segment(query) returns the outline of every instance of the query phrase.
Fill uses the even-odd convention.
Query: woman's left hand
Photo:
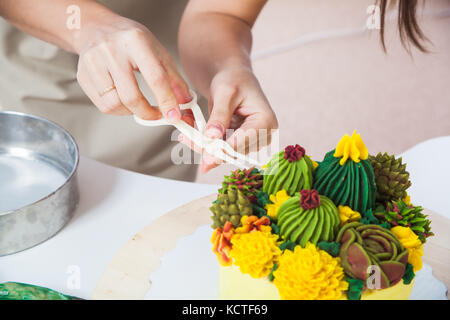
[[[270,143],[271,131],[278,128],[278,122],[275,115],[256,78],[251,70],[247,67],[239,67],[222,70],[213,77],[210,87],[209,106],[210,117],[206,127],[205,135],[211,138],[222,138],[226,135],[226,141],[238,152],[245,153],[258,150],[262,147]],[[220,165],[223,161],[205,153],[195,145],[184,135],[180,134],[179,141],[187,145],[196,151],[203,154],[200,166],[201,173],[205,173],[211,169]],[[232,134],[226,129],[233,129]]]

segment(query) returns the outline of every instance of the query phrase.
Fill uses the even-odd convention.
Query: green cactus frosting
[[[347,161],[341,166],[339,157],[334,157],[335,149],[326,154],[324,159],[315,170],[315,178],[313,188],[317,190],[320,194],[324,195],[331,199],[337,205],[343,205],[348,206],[362,214],[374,207],[375,203],[376,188],[374,174],[372,167],[369,160],[360,160],[359,162]]]
[[[301,204],[301,200],[302,194],[298,193],[282,204],[277,215],[277,224],[280,228],[280,233],[285,240],[289,240],[297,243],[304,247],[308,241],[315,244],[321,241],[333,241],[339,229],[340,221],[338,211],[336,207],[331,200],[324,196],[320,195],[320,203],[316,208],[306,209]]]
[[[224,181],[222,183],[222,188],[218,190],[220,194],[225,194],[229,187],[242,191],[254,204],[257,200],[256,197],[263,183],[263,177],[261,173],[258,169],[254,168],[239,170],[232,171],[230,175],[224,177]]]
[[[389,201],[403,199],[406,195],[406,190],[411,186],[411,182],[409,179],[409,173],[406,169],[406,164],[402,163],[402,159],[401,157],[397,159],[392,155],[378,153],[376,156],[369,155],[369,160],[371,163],[374,170],[375,178],[377,187],[377,191],[376,195],[377,201],[384,203]]]
[[[239,190],[229,186],[224,194],[219,194],[218,200],[214,201],[210,209],[213,214],[211,218],[213,221],[212,228],[215,229],[219,227],[223,228],[226,222],[229,221],[235,229],[241,225],[241,217],[245,215],[249,216],[253,214],[252,204],[249,199],[245,196],[243,192]]]
[[[431,222],[423,212],[423,208],[419,206],[415,206],[409,205],[402,200],[398,201],[393,201],[386,204],[386,208],[379,204],[375,210],[375,216],[382,221],[387,221],[390,225],[408,227],[416,234],[417,234],[422,243],[426,243],[426,238],[435,235],[431,231]]]
[[[263,191],[269,194],[275,194],[279,191],[284,189],[291,196],[303,189],[309,189],[312,187],[314,170],[313,163],[309,156],[306,155],[304,149],[297,145],[295,146],[288,146],[285,150],[275,154],[269,162],[264,172],[263,185]]]
[[[357,222],[353,222],[345,225],[341,228],[335,242],[341,242],[339,255],[341,259],[342,266],[346,274],[352,278],[359,279],[365,281],[368,277],[368,267],[376,265],[379,269],[380,275],[380,290],[394,285],[400,281],[404,275],[408,261],[408,252],[401,244],[394,234],[388,230],[376,225],[367,225]]]

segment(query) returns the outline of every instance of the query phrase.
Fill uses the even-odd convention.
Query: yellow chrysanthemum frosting
[[[344,291],[348,289],[348,284],[345,280],[344,271],[340,264],[340,258],[334,258],[326,252],[317,248],[314,244],[309,243],[303,248],[297,245],[293,251],[285,250],[279,259],[278,267],[274,272],[274,283],[278,289],[281,299],[312,300],[331,300],[340,299]]]
[[[340,161],[340,165],[344,165],[350,156],[350,159],[359,164],[360,160],[364,160],[368,159],[368,150],[365,145],[360,135],[361,134],[356,134],[356,129],[350,138],[347,133],[342,137],[337,146],[335,150],[334,157],[342,157]]]
[[[267,211],[267,215],[271,217],[272,219],[276,219],[277,213],[281,205],[287,200],[291,198],[288,194],[286,190],[280,190],[274,195],[270,195],[269,198],[272,203],[273,204],[266,204],[265,208]]]
[[[278,236],[270,233],[258,231],[247,233],[235,234],[231,240],[232,246],[230,254],[234,261],[234,265],[239,266],[241,272],[249,275],[255,278],[261,278],[269,275],[272,269],[274,264],[278,259],[281,254],[281,250],[278,246]]]
[[[420,246],[416,248],[411,248],[407,249],[409,253],[408,257],[408,261],[413,267],[413,271],[416,272],[422,269],[423,266],[422,257],[424,253],[422,244],[421,246]]]
[[[347,206],[339,205],[338,207],[339,215],[341,223],[341,226],[347,223],[359,221],[361,218],[361,214],[358,212],[353,210],[349,207]]]
[[[399,240],[403,247],[408,250],[408,262],[413,266],[414,272],[419,271],[423,265],[422,261],[422,257],[424,253],[423,251],[423,247],[422,243],[417,235],[408,227],[398,226],[391,228],[391,232],[393,232]]]

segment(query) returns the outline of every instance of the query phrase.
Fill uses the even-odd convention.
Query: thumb
[[[206,126],[205,135],[211,138],[223,138],[224,135],[227,128],[229,128],[230,123],[234,110],[232,103],[232,98],[228,95],[218,94],[214,99],[212,105],[211,114]]]

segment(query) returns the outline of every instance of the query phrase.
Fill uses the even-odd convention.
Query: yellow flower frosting
[[[274,264],[278,259],[281,254],[281,250],[278,246],[278,235],[259,231],[255,231],[249,233],[235,234],[231,240],[232,246],[230,253],[231,256],[234,260],[234,264],[239,267],[241,272],[249,275],[255,278],[261,278],[269,275],[272,269]]]
[[[391,228],[391,233],[394,233],[399,240],[402,245],[408,250],[408,262],[413,266],[414,272],[419,271],[422,267],[422,257],[424,253],[423,251],[423,247],[422,243],[417,235],[408,227],[398,226]]]
[[[410,205],[411,205],[410,197],[407,193],[406,196],[402,199],[405,204]]]
[[[422,245],[419,247],[415,248],[407,249],[409,253],[408,257],[408,261],[413,267],[413,271],[416,272],[422,269],[423,264],[422,259],[422,257],[424,253],[423,249],[423,245]]]
[[[265,208],[267,211],[267,215],[271,217],[272,219],[276,219],[277,213],[281,205],[287,200],[292,197],[288,195],[286,190],[280,190],[274,195],[270,195],[269,198],[272,203],[273,204],[266,204]]]
[[[311,300],[331,300],[340,299],[344,291],[348,289],[348,284],[345,280],[344,271],[340,264],[340,258],[334,258],[326,252],[317,248],[314,244],[309,243],[303,248],[297,245],[293,251],[285,250],[281,256],[278,263],[278,267],[274,272],[274,284],[278,288],[281,299]]]
[[[319,165],[316,161],[312,160],[311,159],[313,166],[313,167],[315,170],[318,166]]]
[[[359,221],[361,218],[361,216],[359,212],[355,211],[353,211],[350,207],[341,205],[338,206],[339,215],[341,222],[341,226],[347,223]]]
[[[342,157],[340,161],[340,165],[344,165],[348,159],[350,157],[354,162],[358,163],[362,160],[368,159],[368,150],[365,145],[361,138],[360,134],[356,134],[356,129],[350,138],[347,133],[342,137],[337,146],[335,150],[334,157]]]

